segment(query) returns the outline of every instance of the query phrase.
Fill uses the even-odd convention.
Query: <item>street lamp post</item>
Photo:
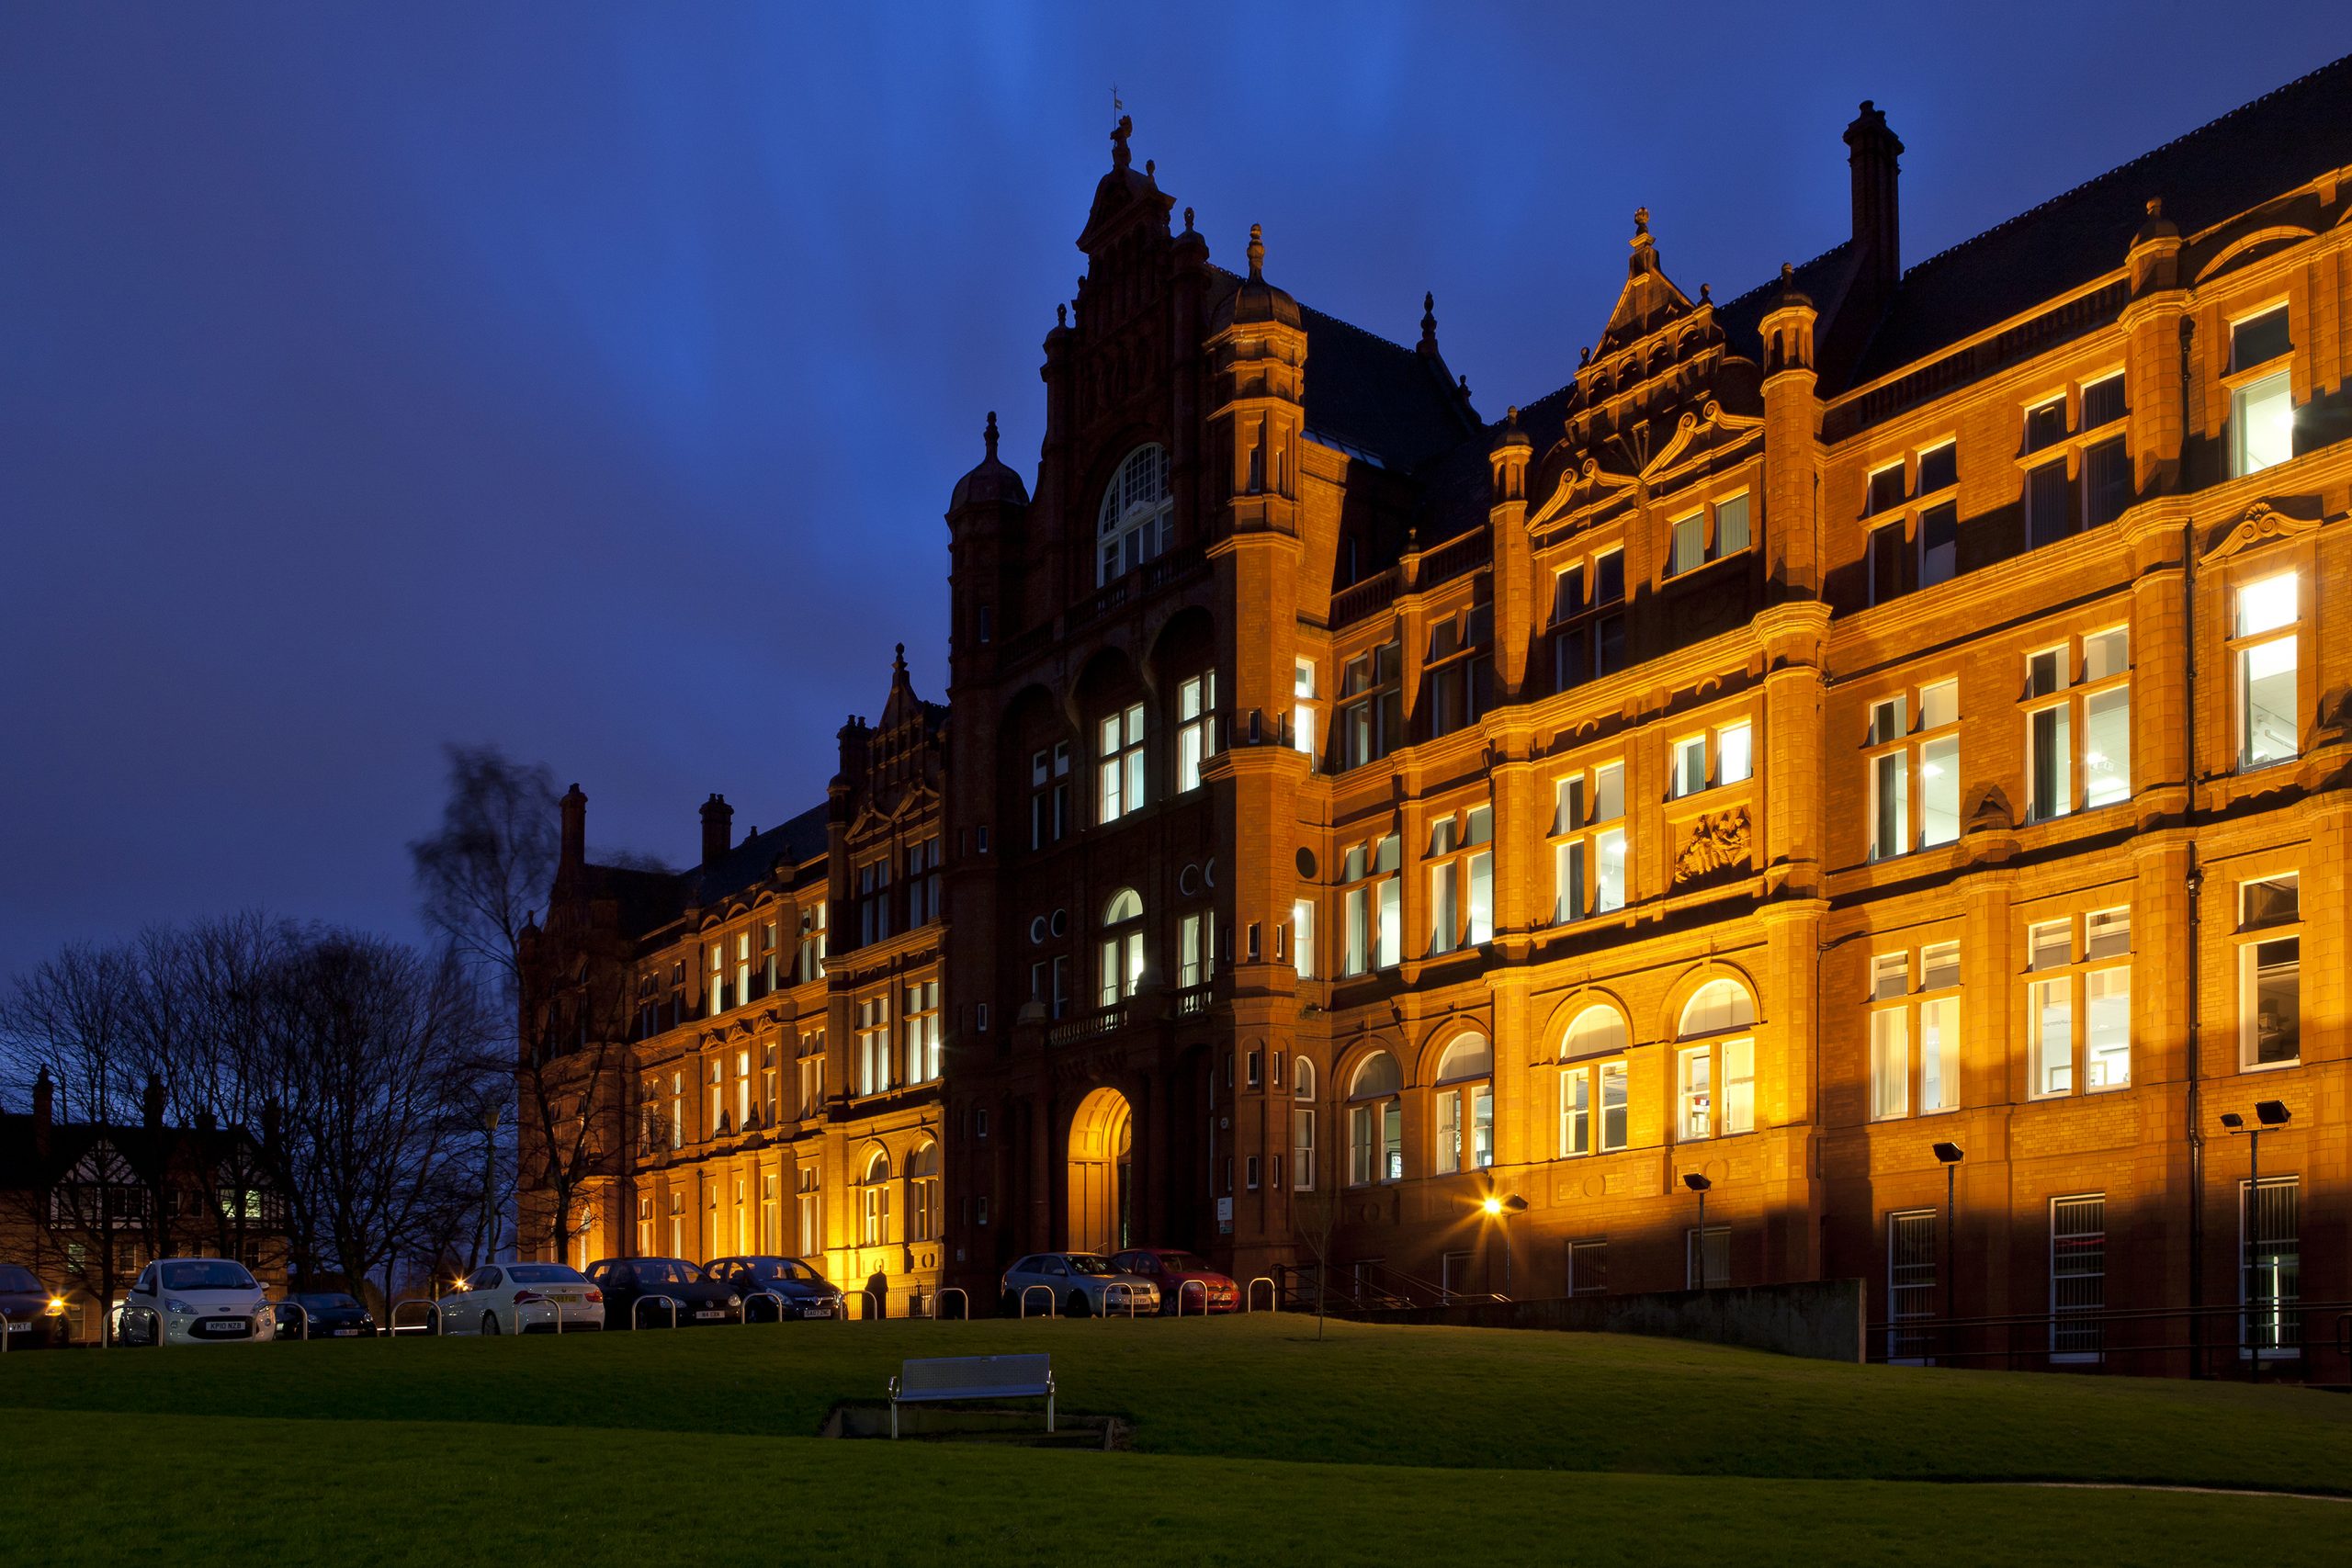
[[[2255,1233],[2259,1209],[2259,1138],[2265,1130],[2284,1126],[2292,1115],[2282,1100],[2271,1100],[2256,1103],[2256,1126],[2247,1127],[2238,1112],[2223,1112],[2219,1120],[2231,1134],[2249,1136],[2249,1179],[2247,1198],[2241,1210],[2241,1325],[2254,1319],[2245,1309],[2253,1303],[2257,1241]],[[2262,1371],[2262,1330],[2256,1329],[2251,1359],[2251,1380],[2259,1383]]]
[[[1509,1300],[1512,1287],[1513,1261],[1509,1224],[1512,1216],[1525,1212],[1530,1206],[1525,1197],[1515,1194],[1506,1198],[1490,1194],[1482,1201],[1481,1208],[1488,1219],[1499,1220],[1505,1252],[1506,1269],[1504,1298]]]
[[[1956,1283],[1955,1253],[1956,1228],[1955,1209],[1955,1182],[1957,1167],[1964,1156],[1964,1151],[1953,1142],[1939,1142],[1933,1145],[1933,1152],[1947,1172],[1946,1238],[1944,1274],[1945,1359],[1949,1362],[1955,1355]]]
[[[1698,1222],[1696,1237],[1697,1270],[1700,1289],[1712,1288],[1706,1255],[1707,1248],[1705,1217],[1706,1195],[1713,1182],[1703,1174],[1695,1171],[1685,1173],[1683,1179],[1687,1188],[1698,1196]]]

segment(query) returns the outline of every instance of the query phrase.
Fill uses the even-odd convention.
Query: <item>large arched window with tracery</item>
[[[1748,1133],[1755,1126],[1754,1040],[1749,1032],[1756,1020],[1754,998],[1744,984],[1727,977],[1717,977],[1703,984],[1683,1007],[1677,1032],[1677,1140],[1683,1141]]]
[[[1385,1051],[1375,1053],[1358,1066],[1349,1087],[1350,1185],[1362,1185],[1402,1179],[1403,1174],[1401,1115],[1401,1075],[1395,1058]]]
[[[1490,1168],[1494,1162],[1494,1128],[1491,1043],[1482,1034],[1464,1032],[1450,1043],[1441,1059],[1436,1077],[1434,1169],[1440,1174]]]
[[[1098,586],[1106,584],[1168,551],[1173,544],[1173,521],[1166,449],[1156,443],[1136,447],[1123,461],[1105,491],[1098,518]]]

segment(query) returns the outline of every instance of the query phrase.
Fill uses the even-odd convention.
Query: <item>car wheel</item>
[[[482,1316],[480,1332],[484,1336],[496,1336],[501,1332],[499,1324],[494,1313],[486,1312]]]
[[[1075,1290],[1070,1292],[1066,1306],[1066,1316],[1082,1318],[1091,1315],[1091,1305],[1084,1292]]]

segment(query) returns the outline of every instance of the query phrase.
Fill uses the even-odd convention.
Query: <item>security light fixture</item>
[[[1692,1191],[1703,1193],[1712,1188],[1712,1180],[1702,1174],[1695,1171],[1685,1173],[1683,1179],[1686,1187]]]
[[[2220,1118],[2221,1124],[2233,1132],[2241,1130],[2244,1124],[2242,1116],[2234,1112],[2223,1112]]]
[[[1948,1165],[1957,1164],[1964,1157],[1964,1152],[1958,1145],[1949,1142],[1939,1142],[1933,1145],[1933,1152],[1939,1160]]]
[[[1503,1200],[1501,1203],[1502,1210],[1507,1213],[1515,1214],[1526,1212],[1530,1206],[1529,1202],[1524,1197],[1514,1194]]]
[[[1499,1215],[1502,1212],[1502,1203],[1499,1198],[1489,1195],[1484,1199],[1481,1207],[1489,1217]]]
[[[2290,1120],[2290,1112],[2281,1100],[2273,1100],[2257,1102],[2255,1109],[2259,1122],[2266,1127],[2283,1125]]]

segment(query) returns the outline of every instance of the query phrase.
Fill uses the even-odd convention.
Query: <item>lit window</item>
[[[1493,1162],[1492,1047],[1483,1035],[1464,1034],[1449,1045],[1439,1064],[1435,1099],[1436,1140],[1433,1168],[1439,1174],[1489,1168]]]
[[[1566,775],[1556,783],[1554,827],[1555,922],[1565,923],[1623,908],[1626,895],[1626,837],[1623,824],[1623,764],[1610,762]]]
[[[2291,1064],[2300,1060],[2301,987],[2300,983],[2301,912],[2299,877],[2290,874],[2240,884],[2238,931],[2241,1066],[2247,1069]]]
[[[1343,669],[1338,722],[1340,768],[1348,770],[1379,759],[1402,743],[1401,645],[1391,641],[1347,661]]]
[[[1100,724],[1099,778],[1100,822],[1108,823],[1141,809],[1145,804],[1145,727],[1143,705],[1137,703],[1102,719]]]
[[[1874,1120],[1899,1118],[1917,1111],[1921,1115],[1956,1109],[1959,1090],[1959,951],[1957,942],[1941,942],[1917,949],[1917,988],[1913,988],[1913,953],[1906,952],[1883,953],[1872,957],[1871,975],[1871,1115]]]
[[[942,1075],[942,1041],[939,1005],[939,983],[935,979],[910,984],[905,987],[902,1018],[904,1026],[906,1082],[915,1084],[936,1081]]]
[[[2126,1087],[2131,1078],[2131,914],[2127,906],[2031,924],[2027,931],[2030,978],[2027,988],[2030,1092],[2038,1098],[2073,1094],[2079,1080],[2092,1092]]]
[[[2291,571],[2247,583],[2238,589],[2233,640],[2240,771],[2245,771],[2294,758],[2300,753],[2298,677],[2299,583]]]
[[[1318,753],[1318,732],[1317,697],[1317,668],[1315,660],[1302,657],[1295,660],[1292,740],[1294,747],[1310,759],[1310,765]]]
[[[1401,1179],[1404,1174],[1401,1111],[1401,1077],[1393,1055],[1378,1051],[1357,1068],[1349,1092],[1350,1149],[1350,1185],[1363,1185]]]
[[[1144,967],[1143,904],[1138,895],[1131,889],[1120,889],[1107,904],[1102,920],[1104,934],[1100,945],[1100,1004],[1107,1009],[1135,995],[1140,987]]]
[[[1305,1056],[1294,1057],[1293,1116],[1294,1190],[1304,1191],[1315,1190],[1317,1182],[1316,1072],[1312,1061]]]
[[[1202,764],[1216,751],[1216,673],[1212,671],[1182,682],[1179,691],[1178,771],[1176,792],[1182,794],[1199,787]]]
[[[1875,861],[1954,841],[1959,836],[1960,744],[1957,682],[1949,680],[1924,684],[1913,691],[1879,700],[1871,706],[1866,760],[1869,858]],[[1915,732],[1908,728],[1909,716],[1916,711],[1920,724]]]
[[[1611,548],[1556,570],[1554,581],[1553,633],[1555,690],[1564,691],[1623,669],[1625,656],[1624,592],[1624,562],[1622,549]]]
[[[2290,371],[2286,367],[2241,381],[2236,378],[2285,357],[2290,350],[2289,311],[2283,306],[2232,325],[2232,389],[2230,447],[2233,477],[2247,476],[2289,460],[2293,455],[2294,412]]]

